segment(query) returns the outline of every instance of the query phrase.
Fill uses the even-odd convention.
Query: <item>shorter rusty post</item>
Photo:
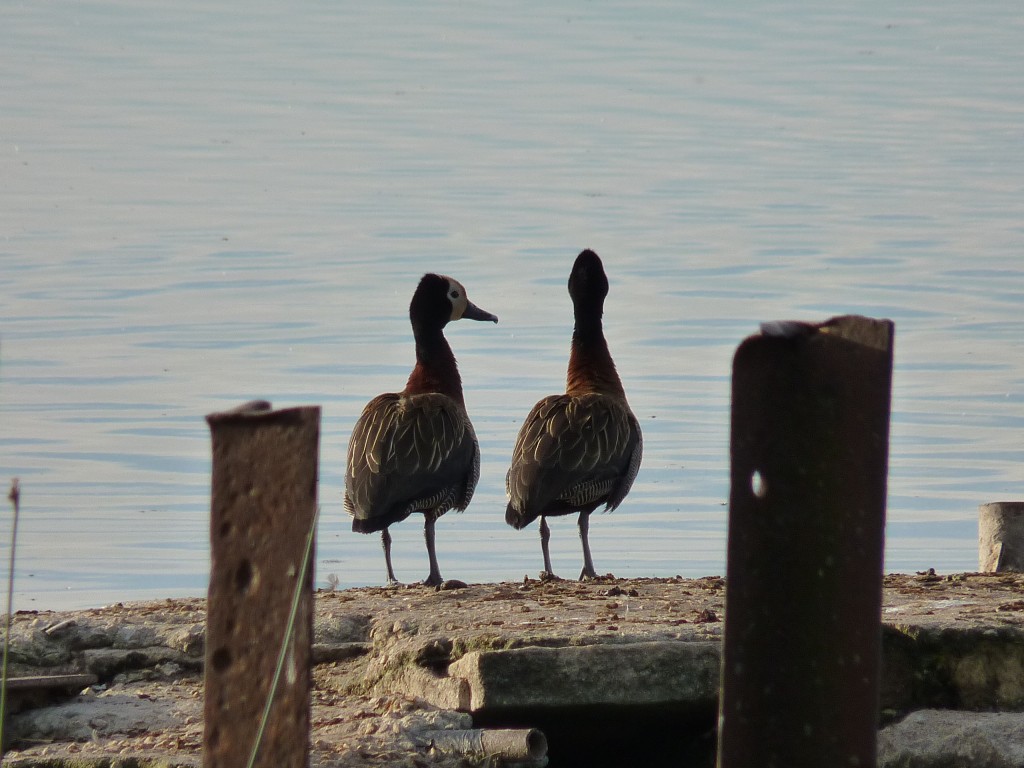
[[[4,736],[4,727],[7,722],[8,710],[8,678],[11,624],[14,613],[13,604],[15,568],[15,558],[17,547],[17,530],[20,511],[20,488],[18,478],[12,478],[8,499],[12,503],[13,512],[9,559],[5,626],[2,656],[2,680],[0,680],[0,760],[6,752],[7,745]]]
[[[266,401],[255,401],[239,408],[207,416],[212,436],[211,570],[207,610],[203,767],[208,768],[244,768],[251,765],[267,768],[303,768],[308,764],[313,604],[313,559],[315,548],[320,407],[305,407],[274,411]]]
[[[881,596],[893,342],[893,323],[852,316],[835,318],[823,324],[771,323],[738,346],[733,365],[729,533],[718,762],[719,768],[855,766],[875,766],[879,687]]]
[[[1024,572],[1024,502],[994,502],[979,505],[979,572],[996,572],[1009,571]]]

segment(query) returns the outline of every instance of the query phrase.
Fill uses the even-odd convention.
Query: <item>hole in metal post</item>
[[[231,654],[228,649],[223,647],[215,650],[211,656],[211,663],[215,671],[219,672],[223,672],[231,665]]]
[[[753,494],[756,498],[763,499],[767,493],[767,485],[765,480],[760,471],[756,470],[751,474],[751,489]]]
[[[237,591],[243,593],[247,591],[252,583],[254,574],[252,566],[248,559],[243,559],[239,564],[235,572],[235,584]]]

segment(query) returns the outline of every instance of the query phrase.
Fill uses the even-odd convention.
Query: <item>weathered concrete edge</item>
[[[472,650],[448,664],[446,673],[409,662],[392,672],[383,688],[421,697],[435,706],[469,712],[505,708],[544,706],[559,707],[597,705],[654,705],[715,706],[720,676],[721,643],[713,641],[660,640],[602,644]],[[972,629],[885,625],[883,629],[882,710],[889,719],[914,710],[932,707],[967,710],[1024,711],[1024,631],[1014,627]]]
[[[193,756],[172,756],[160,754],[133,753],[129,754],[87,756],[81,755],[30,756],[13,758],[7,757],[3,760],[3,768],[200,768],[201,758]]]
[[[926,627],[912,624],[902,625],[888,622],[883,625],[882,704],[883,713],[894,715],[925,708],[977,711],[1024,711],[1024,630],[1015,626],[962,628],[951,626]]]
[[[507,650],[469,652],[448,667],[449,678],[459,681],[468,692],[468,711],[475,712],[483,709],[543,706],[562,707],[596,705],[630,706],[677,703],[713,705],[718,695],[721,644],[714,642],[648,641],[644,642],[551,648],[535,647]]]

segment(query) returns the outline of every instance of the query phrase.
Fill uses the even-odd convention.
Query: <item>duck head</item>
[[[422,277],[410,303],[410,318],[414,326],[443,328],[448,322],[461,319],[485,320],[497,323],[499,319],[494,315],[479,308],[469,300],[464,286],[456,280],[448,276],[429,273]]]
[[[604,302],[609,290],[609,284],[601,260],[595,252],[589,249],[585,249],[577,256],[568,281],[568,290],[575,306],[579,309],[589,310],[600,315]]]

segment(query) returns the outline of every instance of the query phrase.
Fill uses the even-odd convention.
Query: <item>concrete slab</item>
[[[316,655],[311,766],[418,765],[431,768],[465,767],[465,759],[415,746],[429,730],[473,728],[473,686],[482,690],[479,714],[487,712],[489,700],[521,703],[568,699],[533,679],[531,700],[506,686],[491,692],[472,678],[493,678],[498,660],[526,670],[575,658],[577,667],[597,657],[605,669],[636,653],[642,658],[621,665],[619,682],[629,667],[644,666],[646,649],[668,645],[662,664],[682,667],[686,658],[703,667],[706,681],[713,680],[713,650],[721,641],[725,579],[710,576],[702,579],[630,579],[588,583],[527,581],[475,585],[442,593],[421,587],[359,589],[319,593],[316,597],[314,632]],[[911,710],[962,707],[1024,709],[1018,670],[1024,666],[1024,574],[938,574],[927,571],[884,578],[883,620],[886,626],[883,698],[888,722],[896,722]],[[140,637],[157,648],[202,659],[205,600],[189,599],[118,605],[84,611],[19,613],[12,618],[13,675],[78,673],[89,649],[112,649],[127,637]],[[27,712],[22,742],[3,764],[71,766],[76,758],[160,753],[168,764],[184,764],[198,754],[202,722],[152,720],[146,727],[86,741],[34,742]],[[203,684],[194,664],[147,665],[149,656],[125,649],[125,664],[141,663],[100,681],[116,693],[166,702],[200,701]],[[705,687],[679,685],[680,699],[708,704]],[[584,693],[595,703],[615,686],[606,680],[595,680]],[[641,711],[648,725],[651,712],[680,709],[661,704],[621,707],[616,712]],[[524,706],[521,723],[487,723],[492,727],[543,725],[528,718],[542,709]],[[543,729],[549,741],[553,764],[566,736]],[[95,714],[120,699],[96,696]],[[619,692],[624,701],[639,693],[625,685]],[[581,727],[594,728],[592,719],[583,717]],[[140,719],[126,710],[131,725]]]
[[[468,698],[458,708],[470,712],[507,708],[607,706],[637,706],[684,703],[693,707],[714,706],[718,693],[720,661],[719,643],[699,642],[655,641],[552,648],[527,648],[467,653],[448,667],[448,676],[464,682]]]

